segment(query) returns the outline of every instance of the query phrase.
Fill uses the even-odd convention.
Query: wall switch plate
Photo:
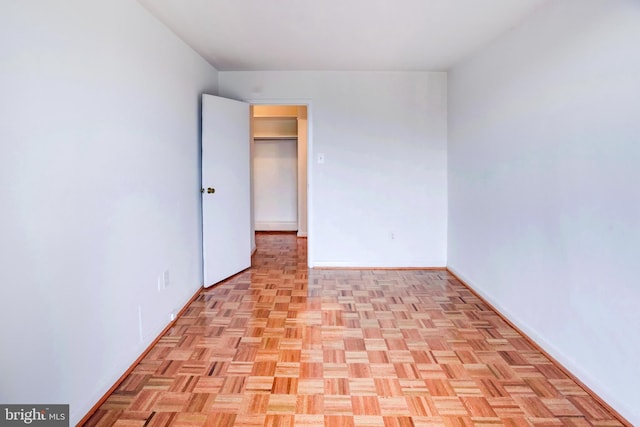
[[[317,163],[320,164],[324,164],[325,162],[325,157],[324,153],[319,153],[317,156]]]

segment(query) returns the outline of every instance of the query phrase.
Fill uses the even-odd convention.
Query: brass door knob
[[[215,189],[210,187],[208,188],[207,189],[207,193],[211,194],[215,193]]]

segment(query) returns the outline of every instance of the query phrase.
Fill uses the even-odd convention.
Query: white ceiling
[[[445,70],[520,22],[523,18],[548,0],[137,0],[147,9],[220,71],[259,70]]]

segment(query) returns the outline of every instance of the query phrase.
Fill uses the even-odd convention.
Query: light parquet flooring
[[[252,268],[212,288],[204,290],[170,329],[87,422],[88,426],[341,426],[579,426],[621,426],[618,420],[446,271],[396,270],[308,270],[306,266],[306,241],[291,234],[257,234],[258,249]]]

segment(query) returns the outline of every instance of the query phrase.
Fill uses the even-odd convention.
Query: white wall
[[[640,311],[636,308],[640,297],[638,252],[640,248],[640,81],[640,2],[630,0],[573,0],[552,2],[522,24],[467,61],[454,68],[449,75],[449,217],[448,266],[460,275],[584,382],[635,424],[640,424],[640,389],[636,386],[640,375]]]
[[[253,161],[254,171],[254,190],[255,228],[259,231],[270,230],[283,231],[288,230],[297,231],[298,216],[297,207],[297,144],[295,139],[287,139],[285,140],[255,140]]]
[[[311,102],[309,125],[312,137],[309,142],[310,155],[313,159],[309,173],[310,197],[309,228],[309,244],[310,264],[317,266],[445,266],[446,260],[446,73],[409,72],[219,72],[220,95],[242,100],[297,101],[303,105],[307,99]],[[325,154],[325,164],[317,164],[316,159],[319,153]]]
[[[77,422],[127,368],[167,323],[170,311],[181,307],[201,285],[199,163],[199,105],[201,92],[216,92],[217,72],[133,1],[88,2],[79,0],[41,2],[3,2],[0,14],[2,73],[0,80],[0,183],[0,260],[0,322],[5,326],[0,329],[0,401],[4,403],[71,403],[71,423]],[[157,276],[165,270],[170,271],[170,286],[160,293],[157,289]],[[139,329],[139,308],[142,314],[142,340]]]

